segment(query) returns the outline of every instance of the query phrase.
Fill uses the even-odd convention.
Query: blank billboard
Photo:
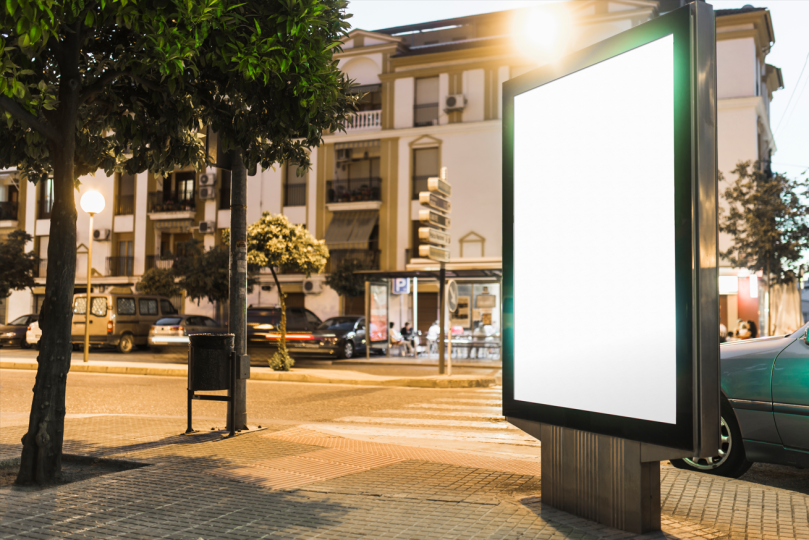
[[[665,423],[676,424],[677,313],[675,291],[674,53],[672,34],[515,96],[514,113],[514,250],[514,400]]]

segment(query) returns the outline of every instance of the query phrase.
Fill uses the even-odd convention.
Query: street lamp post
[[[89,237],[87,263],[87,286],[85,312],[84,358],[83,359],[84,363],[89,362],[89,330],[91,303],[91,279],[92,257],[93,233],[93,216],[103,210],[105,206],[105,200],[102,194],[96,191],[91,190],[83,194],[80,201],[81,208],[90,215],[89,228]]]

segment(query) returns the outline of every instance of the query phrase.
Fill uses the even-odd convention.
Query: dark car
[[[365,318],[358,316],[342,316],[326,319],[313,333],[313,341],[316,346],[317,353],[331,357],[348,359],[354,357],[357,352],[365,349]],[[311,347],[309,351],[313,352]]]
[[[247,334],[248,346],[263,346],[275,348],[280,335],[279,330],[281,319],[281,309],[276,307],[252,307],[247,309]],[[301,338],[294,334],[308,334],[314,332],[321,323],[321,319],[306,308],[286,307],[286,326],[288,342]]]
[[[25,349],[29,348],[30,346],[26,339],[26,333],[29,325],[38,320],[39,316],[35,314],[27,314],[19,317],[5,325],[0,325],[0,346],[7,345],[15,345]]]
[[[696,458],[671,461],[675,467],[735,478],[743,475],[755,461],[809,468],[809,336],[807,332],[808,324],[794,334],[724,343],[720,345],[721,393],[721,441],[720,454],[712,458]]]
[[[187,314],[183,315],[178,314],[158,319],[149,331],[148,342],[150,349],[156,352],[160,352],[165,349],[178,349],[187,350],[189,342],[188,336],[199,333],[228,333],[228,328],[205,316]]]

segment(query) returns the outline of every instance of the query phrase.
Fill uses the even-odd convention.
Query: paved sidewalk
[[[537,462],[347,439],[323,430],[278,425],[223,440],[221,432],[206,431],[192,436],[182,436],[182,419],[121,416],[96,416],[67,419],[65,452],[139,462],[151,465],[33,493],[8,488],[0,490],[0,538],[180,538],[192,540],[222,538],[541,538],[545,539],[670,538],[809,538],[807,519],[809,496],[734,480],[720,479],[664,467],[662,480],[663,532],[639,537],[595,524],[542,505]],[[0,458],[18,454],[24,425],[5,425],[0,436]]]
[[[493,386],[498,383],[499,369],[493,369],[489,375],[468,375],[405,377],[375,375],[356,371],[314,368],[308,367],[304,369],[294,368],[288,372],[276,372],[267,367],[251,366],[251,380],[290,382],[306,382],[326,384],[341,384],[367,386],[387,386],[433,388],[481,388]],[[108,361],[91,360],[88,364],[74,358],[71,363],[71,372],[81,372],[182,377],[187,377],[187,366],[175,363]],[[0,369],[37,370],[36,356],[25,358],[17,357],[11,360],[0,361]]]

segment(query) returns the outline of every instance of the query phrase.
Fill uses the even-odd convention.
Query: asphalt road
[[[420,446],[430,446],[501,455],[507,454],[539,457],[539,444],[515,430],[508,430],[500,415],[498,389],[430,389],[248,381],[248,417],[250,425],[270,424],[313,425],[324,426],[344,436]],[[106,414],[173,417],[184,418],[186,413],[186,382],[184,378],[71,373],[68,380],[67,403],[68,414]],[[0,370],[0,419],[3,425],[24,425],[27,421],[35,375],[33,371]],[[809,471],[779,465],[755,464],[740,480],[809,494]],[[195,428],[224,427],[225,404],[216,402],[195,402],[194,406]]]

